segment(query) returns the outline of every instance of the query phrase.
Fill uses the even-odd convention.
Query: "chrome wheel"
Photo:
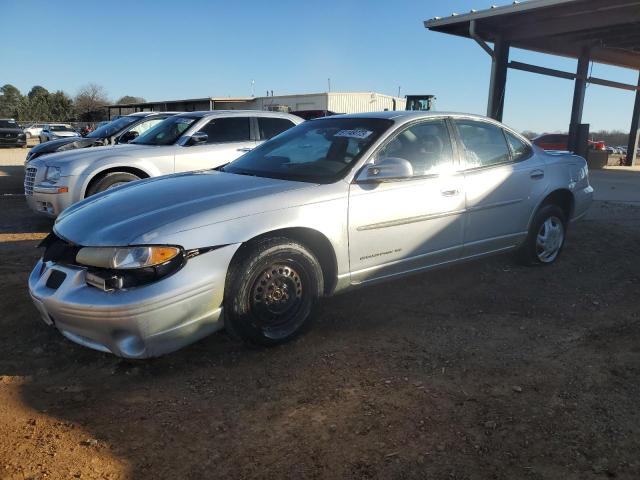
[[[536,238],[536,254],[539,261],[543,263],[549,263],[553,262],[559,253],[564,241],[565,232],[563,223],[560,218],[554,216],[550,216],[543,222],[538,231]]]

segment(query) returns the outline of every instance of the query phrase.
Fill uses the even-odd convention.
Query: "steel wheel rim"
[[[107,187],[105,190],[106,191],[116,188],[130,182],[124,181],[119,181],[121,182],[117,182]]]
[[[298,265],[278,262],[271,265],[260,272],[253,283],[250,292],[250,308],[257,325],[268,337],[275,338],[288,335],[297,329],[304,319],[299,318],[299,313],[304,307],[304,276],[299,273]]]
[[[536,254],[538,259],[543,263],[549,263],[553,262],[559,253],[564,240],[564,226],[561,220],[555,216],[551,216],[546,219],[539,228],[536,238]]]

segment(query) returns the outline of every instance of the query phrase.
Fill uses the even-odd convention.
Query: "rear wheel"
[[[528,235],[526,240],[520,248],[519,252],[519,258],[524,264],[533,265],[537,264],[546,265],[553,263],[559,255],[564,245],[566,234],[566,222],[565,215],[562,209],[556,205],[549,204],[541,207],[535,215],[530,227]]]
[[[132,181],[140,180],[140,178],[134,174],[126,172],[111,172],[104,175],[98,179],[92,182],[87,191],[86,197],[120,186]]]
[[[303,245],[285,238],[271,238],[253,245],[231,268],[227,281],[224,304],[226,328],[231,335],[248,343],[269,346],[283,343],[292,339],[302,332],[310,324],[313,308],[322,292],[323,279],[321,267],[315,256]]]

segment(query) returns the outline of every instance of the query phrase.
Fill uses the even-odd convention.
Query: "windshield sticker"
[[[373,132],[368,130],[362,129],[356,129],[348,130],[344,129],[346,130],[341,130],[334,134],[334,137],[341,137],[361,139],[365,139],[370,136]]]

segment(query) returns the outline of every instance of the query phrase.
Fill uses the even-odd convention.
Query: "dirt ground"
[[[312,331],[291,344],[268,350],[249,350],[219,333],[175,354],[149,361],[128,362],[72,344],[40,320],[26,289],[27,276],[39,253],[35,245],[52,224],[29,213],[20,194],[0,197],[0,479],[144,478],[479,479],[640,479],[640,247],[640,207],[598,201],[586,219],[572,226],[564,254],[555,265],[544,268],[518,267],[509,255],[419,275],[324,300]],[[0,167],[0,188],[5,193],[21,182],[19,167]]]

